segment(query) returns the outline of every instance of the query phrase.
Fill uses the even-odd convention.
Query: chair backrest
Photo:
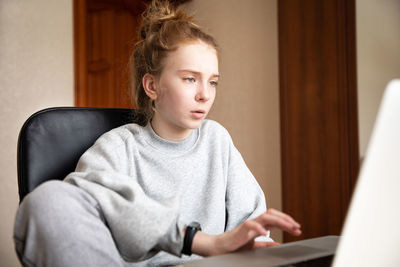
[[[20,132],[18,140],[17,165],[18,171],[18,181],[20,201],[30,192],[41,183],[53,179],[63,180],[66,175],[75,170],[76,165],[80,157],[95,141],[99,136],[113,128],[138,120],[134,110],[126,109],[91,108],[61,107],[57,108],[51,108],[42,110],[32,115],[24,124]]]

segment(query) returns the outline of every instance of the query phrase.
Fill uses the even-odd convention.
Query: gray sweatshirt
[[[189,257],[181,255],[183,244],[183,227],[193,221],[200,222],[203,232],[209,234],[220,234],[235,227],[247,219],[256,217],[266,210],[264,194],[234,145],[226,129],[215,121],[205,120],[199,128],[193,131],[189,137],[179,142],[168,141],[158,136],[149,124],[145,128],[135,124],[128,124],[110,131],[101,136],[90,149],[85,152],[80,159],[75,171],[66,177],[65,181],[75,185],[88,192],[98,201],[121,256],[126,262],[138,262],[132,266],[176,265],[199,257],[195,255]]]

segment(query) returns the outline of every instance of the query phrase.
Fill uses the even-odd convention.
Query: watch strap
[[[192,250],[192,245],[193,239],[197,231],[201,231],[201,227],[199,223],[197,222],[192,222],[187,226],[185,231],[184,242],[182,250],[182,253],[190,256],[192,253],[191,248]]]

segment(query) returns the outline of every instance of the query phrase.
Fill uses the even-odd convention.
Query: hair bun
[[[183,10],[172,4],[166,0],[153,0],[149,6],[143,14],[143,18],[140,31],[140,36],[143,40],[152,33],[155,32],[159,32],[163,25],[172,22],[184,22],[193,24],[194,16],[186,14]]]

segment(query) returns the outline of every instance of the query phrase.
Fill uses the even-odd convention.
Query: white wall
[[[359,134],[360,152],[361,158],[365,155],[371,133],[375,120],[384,89],[389,81],[394,78],[400,78],[400,0],[356,0],[357,45],[358,85]]]
[[[192,0],[187,6],[188,10],[194,11],[199,24],[209,31],[216,39],[221,49],[220,73],[221,77],[217,91],[217,98],[210,116],[224,125],[232,136],[234,142],[252,172],[265,192],[268,206],[281,209],[281,176],[280,153],[279,97],[277,0],[251,0],[247,1],[235,0]],[[273,235],[274,239],[281,241],[281,232],[275,231]]]
[[[0,266],[20,266],[16,257],[12,240],[12,232],[14,219],[18,204],[18,197],[16,163],[17,138],[20,128],[29,115],[40,109],[52,106],[73,106],[73,43],[72,0],[17,0],[0,0],[0,121],[1,125],[0,136],[0,171]]]

